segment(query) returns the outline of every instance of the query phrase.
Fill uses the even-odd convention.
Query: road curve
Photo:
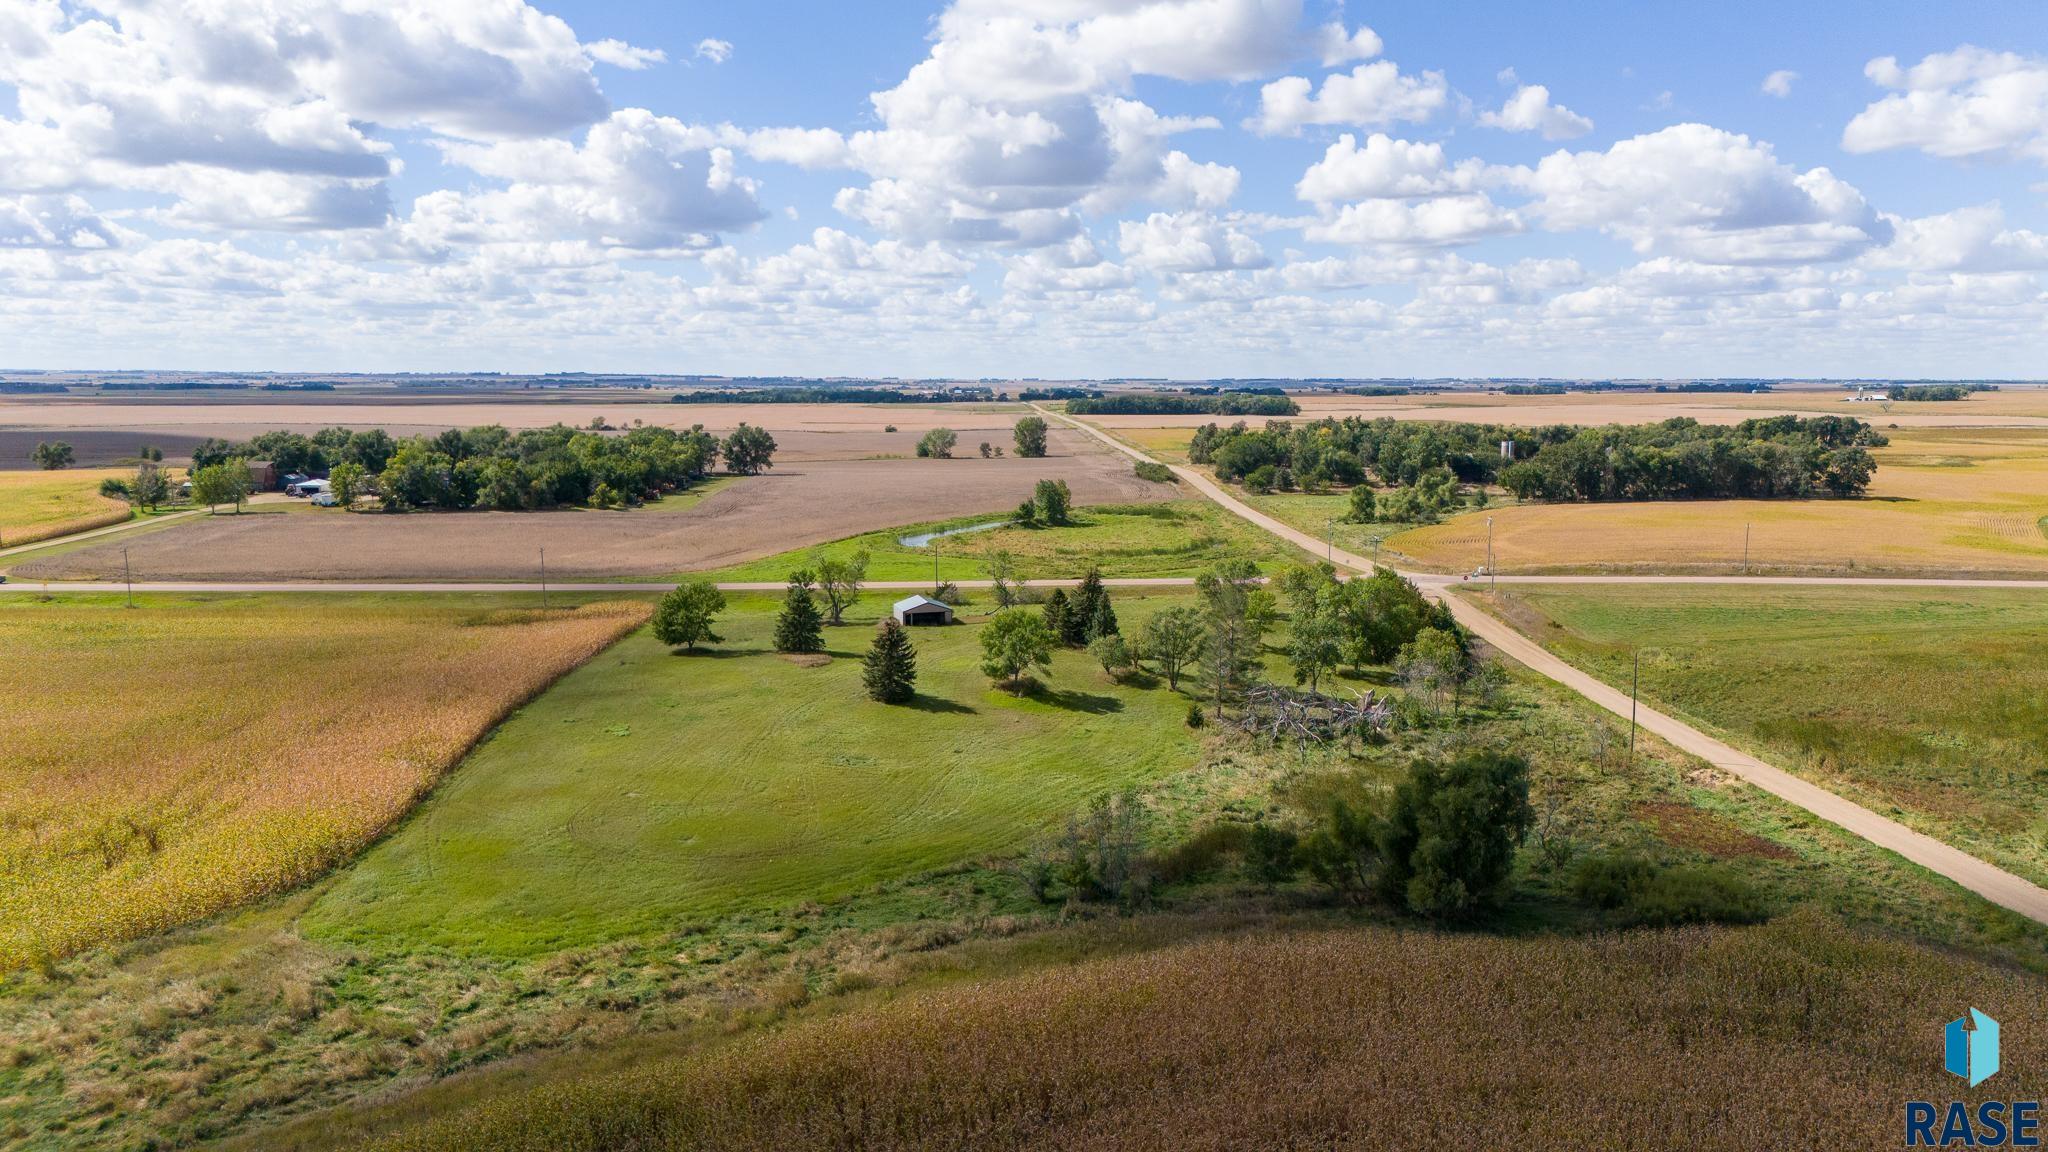
[[[1449,604],[1459,623],[1504,654],[1621,717],[1630,717],[1668,743],[2008,909],[2048,925],[2048,890],[1766,763],[1657,710],[1632,702],[1628,696],[1569,664],[1464,598],[1444,593],[1457,578],[1422,574],[1408,577]],[[1193,469],[1168,465],[1179,478],[1221,506],[1316,555],[1362,572],[1372,570],[1372,562],[1303,533],[1251,508]],[[1692,577],[1683,582],[1978,584],[1962,581],[1790,580]],[[1138,461],[1152,458],[1085,423],[1040,407],[1041,412],[1082,430]],[[2048,586],[2048,582],[1988,582],[2000,586]],[[1564,578],[1528,577],[1521,582],[1563,582]],[[1641,578],[1608,577],[1597,582],[1637,581]]]

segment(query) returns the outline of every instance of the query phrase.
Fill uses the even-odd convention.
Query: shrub
[[[933,428],[920,439],[916,448],[916,455],[921,458],[950,459],[958,441],[957,433],[945,428]]]
[[[1570,884],[1571,895],[1583,902],[1604,910],[1613,910],[1624,906],[1655,872],[1655,866],[1647,859],[1635,854],[1600,854],[1584,857],[1573,871]]]
[[[1270,887],[1293,878],[1300,867],[1298,851],[1300,838],[1291,830],[1270,825],[1261,821],[1251,825],[1244,848],[1245,869],[1252,879]]]
[[[1655,873],[1633,896],[1625,912],[1630,923],[1654,928],[1688,924],[1749,924],[1767,919],[1767,908],[1761,894],[1749,882],[1721,865],[1677,865]]]
[[[1251,841],[1252,827],[1233,821],[1224,821],[1208,825],[1192,836],[1154,858],[1151,869],[1154,879],[1161,885],[1177,884],[1199,879],[1214,873],[1224,857],[1245,854]]]
[[[131,489],[127,481],[114,477],[108,477],[101,481],[98,491],[101,496],[116,499],[128,499]]]
[[[1176,479],[1168,466],[1154,461],[1141,461],[1136,464],[1134,471],[1139,478],[1150,482],[1163,483],[1172,483]]]
[[[1199,729],[1205,726],[1206,722],[1204,711],[1199,703],[1190,703],[1185,721],[1186,726],[1191,729]]]
[[[1625,853],[1585,857],[1574,871],[1571,883],[1572,895],[1590,905],[1614,913],[1621,922],[1637,926],[1664,927],[1691,924],[1743,924],[1760,922],[1768,917],[1768,908],[1760,892],[1745,879],[1719,864],[1693,864],[1662,867],[1639,854]]]
[[[1510,873],[1516,848],[1535,819],[1528,798],[1528,765],[1517,755],[1491,751],[1468,754],[1446,764],[1418,760],[1398,786],[1377,841],[1384,864],[1378,880],[1383,894],[1410,911],[1437,919],[1465,918],[1497,903]]]

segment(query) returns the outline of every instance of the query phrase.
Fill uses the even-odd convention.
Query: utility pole
[[[941,589],[940,582],[940,570],[938,537],[935,536],[930,542],[932,552],[934,576],[934,586],[933,597],[937,599]]]
[[[1486,561],[1489,580],[1489,592],[1491,593],[1497,590],[1497,583],[1495,579],[1495,567],[1493,541],[1493,517],[1489,516],[1487,520],[1487,544]]]
[[[1334,518],[1326,518],[1326,560],[1333,563],[1334,557],[1333,528]]]
[[[1744,574],[1748,574],[1750,567],[1750,544],[1751,524],[1746,522],[1745,527],[1743,562],[1742,570]]]
[[[132,571],[129,560],[129,550],[125,545],[122,549],[124,564],[124,583],[126,587],[126,606],[130,609],[134,608],[132,588]]]
[[[1640,665],[1640,648],[1634,651],[1630,698],[1631,702],[1631,726],[1628,753],[1628,766],[1632,770],[1636,740],[1637,722],[1637,699]]]
[[[540,579],[544,613],[549,608],[545,561],[545,550],[544,546],[539,549]]]

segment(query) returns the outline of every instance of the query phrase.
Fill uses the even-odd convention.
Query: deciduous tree
[[[38,442],[32,454],[33,461],[43,470],[58,470],[70,467],[74,460],[74,450],[67,441]]]
[[[1013,430],[1015,453],[1018,457],[1039,458],[1046,456],[1048,425],[1042,417],[1028,415],[1017,422]]]
[[[728,470],[735,474],[745,476],[755,475],[773,466],[772,457],[777,447],[776,441],[766,429],[751,426],[743,422],[725,439],[722,450]]]
[[[819,590],[825,600],[830,625],[842,625],[844,611],[857,601],[865,577],[870,555],[863,549],[844,559],[823,559],[816,564],[816,573]]]
[[[1161,610],[1146,622],[1141,634],[1141,653],[1153,662],[1167,679],[1170,688],[1177,689],[1179,680],[1186,669],[1200,658],[1206,641],[1206,632],[1201,612],[1192,606],[1180,605]]]
[[[727,606],[724,596],[714,583],[704,580],[692,580],[684,583],[663,596],[654,614],[653,628],[656,638],[665,645],[693,650],[699,641],[720,642],[722,638],[713,631],[714,617]]]
[[[1528,765],[1519,756],[1487,750],[1468,754],[1446,764],[1420,760],[1397,786],[1377,839],[1383,866],[1378,880],[1381,893],[1415,913],[1441,919],[1465,918],[1497,903],[1511,870],[1515,851],[1535,819],[1529,800]]]
[[[239,458],[200,469],[192,476],[194,501],[207,504],[210,510],[221,504],[233,504],[238,514],[249,492],[250,480],[247,466]]]
[[[1008,687],[1015,694],[1022,695],[1024,674],[1030,667],[1049,667],[1054,638],[1039,615],[1020,609],[1012,609],[997,613],[983,629],[980,639],[983,653],[982,670],[991,678]]]

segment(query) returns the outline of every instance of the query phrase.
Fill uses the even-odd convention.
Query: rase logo
[[[1999,1071],[1999,1026],[1997,1021],[1972,1007],[1967,1015],[1950,1022],[1945,1028],[1945,1070],[1975,1087]]]
[[[1940,1109],[1931,1101],[1908,1101],[1905,1111],[1905,1145],[1909,1148],[2040,1148],[2040,1101],[1990,1101],[1971,1105],[1957,1100]],[[1996,1074],[2000,1068],[1999,1022],[1974,1007],[1965,1015],[1945,1025],[1943,1068],[1973,1088]]]

